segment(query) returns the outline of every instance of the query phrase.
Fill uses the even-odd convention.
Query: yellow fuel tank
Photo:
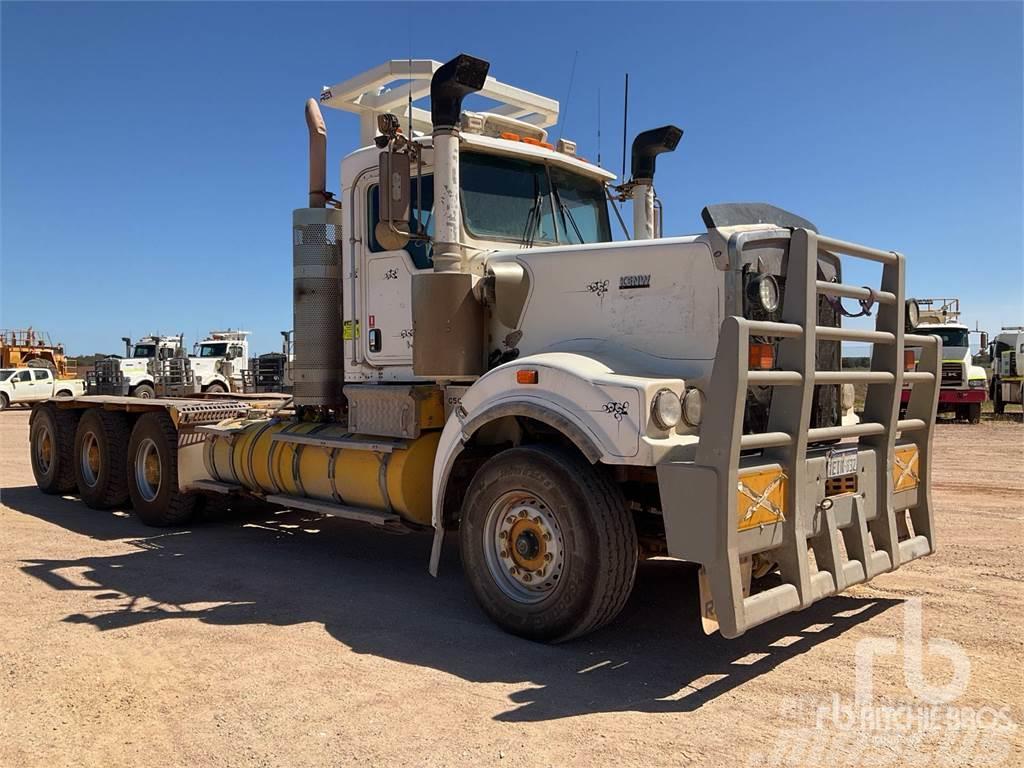
[[[354,437],[342,426],[273,419],[231,421],[220,425],[227,433],[208,436],[205,455],[207,469],[213,478],[226,483],[239,484],[251,491],[263,494],[283,494],[384,511],[390,509],[412,522],[429,525],[431,521],[431,485],[433,464],[440,436],[439,432],[431,431],[388,452],[345,447],[323,447],[272,439],[277,435],[307,435],[330,440]]]

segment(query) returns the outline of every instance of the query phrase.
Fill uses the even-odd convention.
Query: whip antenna
[[[570,75],[568,89],[564,109],[562,112],[562,118],[559,125],[559,139],[561,139],[563,134],[564,128],[567,122],[569,104],[570,102],[578,54],[578,48],[574,54]]]
[[[629,75],[627,72],[625,75],[624,100],[623,123],[622,150],[622,163],[621,182],[625,183],[626,152],[627,142],[628,114],[629,79]]]

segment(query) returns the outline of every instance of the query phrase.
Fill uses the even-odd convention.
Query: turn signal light
[[[772,344],[760,343],[749,344],[748,368],[752,370],[771,370],[774,366],[774,348]]]
[[[534,369],[521,369],[516,371],[516,380],[518,384],[538,384],[538,371]]]
[[[916,368],[916,361],[914,351],[911,349],[904,349],[904,367],[905,371],[914,371]]]

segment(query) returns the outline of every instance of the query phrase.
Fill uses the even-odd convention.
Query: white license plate
[[[847,448],[835,448],[830,450],[827,455],[826,462],[827,466],[826,471],[827,478],[832,478],[856,473],[858,469],[858,448],[855,446]]]

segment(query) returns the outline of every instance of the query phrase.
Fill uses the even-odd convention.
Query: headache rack
[[[934,551],[934,543],[928,469],[940,378],[941,342],[937,337],[904,334],[905,271],[903,255],[836,240],[799,227],[789,233],[789,258],[781,322],[756,321],[733,316],[723,322],[695,461],[668,461],[657,467],[670,553],[701,564],[714,603],[713,611],[722,634],[729,637]],[[784,515],[766,525],[740,531],[737,512],[743,470],[773,468],[784,474]],[[859,424],[811,428],[810,417],[815,384],[867,384],[863,421]],[[859,490],[832,498],[824,492],[824,442],[857,439]],[[820,252],[846,255],[883,264],[880,290],[817,280],[817,261]],[[873,298],[877,305],[874,331],[817,325],[817,295],[856,299]],[[817,340],[868,342],[873,345],[870,370],[815,371],[815,352]],[[765,432],[742,434],[747,388],[752,385],[774,387]],[[780,584],[747,594],[745,572],[753,556],[778,564]],[[750,336],[778,338],[776,370],[748,370]],[[904,346],[922,348],[917,372],[904,372]],[[904,420],[898,417],[903,383],[914,383]],[[905,473],[911,471],[916,447],[915,488],[903,490]],[[757,234],[744,233],[741,249],[758,243]],[[778,229],[763,236],[778,240]]]

